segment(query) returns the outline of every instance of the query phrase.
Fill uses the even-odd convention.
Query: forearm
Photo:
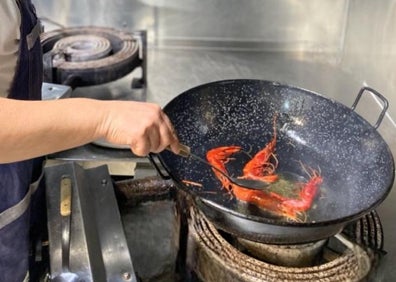
[[[101,110],[103,103],[95,100],[78,98],[50,101],[20,101],[2,98],[0,101],[0,163],[20,160],[43,155],[78,146],[103,137],[104,132],[101,127],[105,118],[105,111]]]

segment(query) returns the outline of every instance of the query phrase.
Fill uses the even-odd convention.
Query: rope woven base
[[[273,265],[254,258],[243,253],[230,244],[206,218],[201,212],[194,207],[191,207],[190,212],[191,218],[189,224],[189,232],[187,258],[187,266],[191,270],[203,281],[208,282],[214,281],[218,282],[227,281],[316,281],[361,281],[368,273],[371,267],[370,262],[370,255],[367,251],[343,237],[341,239],[346,246],[344,253],[323,264],[310,267],[288,267]]]

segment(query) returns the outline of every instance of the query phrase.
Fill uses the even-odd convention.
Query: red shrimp
[[[217,168],[225,173],[228,173],[226,168],[225,165],[227,162],[231,160],[230,156],[235,153],[239,152],[242,148],[238,146],[221,146],[223,147],[219,147],[209,150],[206,155],[208,162]],[[220,181],[222,183],[222,187],[231,192],[233,189],[234,184],[229,181],[225,176],[215,169],[212,168],[213,171],[215,175]]]
[[[243,175],[239,178],[248,179],[253,179],[271,183],[277,181],[279,177],[274,173],[278,165],[278,161],[275,154],[276,147],[277,141],[276,127],[276,123],[277,115],[275,115],[273,121],[273,137],[271,141],[261,150],[244,166],[243,171]]]
[[[300,192],[298,198],[294,199],[285,199],[281,204],[281,208],[283,212],[293,215],[299,212],[304,212],[311,208],[314,199],[318,191],[319,186],[322,184],[323,180],[318,171],[312,169],[312,174],[309,181],[305,183]]]

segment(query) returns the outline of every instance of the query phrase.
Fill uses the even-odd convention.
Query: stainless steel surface
[[[70,234],[71,218],[72,192],[72,188],[71,179],[68,177],[63,177],[60,181],[60,206],[59,208],[61,216],[61,255],[62,275],[71,276],[71,275],[77,278],[77,274],[72,274],[69,270],[70,246]]]
[[[396,2],[392,0],[375,1],[367,0],[314,1],[274,0],[256,0],[238,1],[234,0],[200,1],[196,0],[186,1],[175,0],[165,1],[138,0],[130,1],[122,0],[115,2],[103,1],[75,0],[33,0],[40,15],[52,19],[65,26],[86,25],[99,25],[130,30],[148,30],[148,90],[143,99],[164,105],[181,92],[200,84],[221,79],[254,78],[279,81],[312,90],[350,106],[358,90],[365,84],[384,94],[391,104],[388,113],[378,130],[396,155],[396,105],[396,32]],[[392,240],[396,235],[395,214],[396,192],[394,188],[378,210],[384,227],[386,256],[382,259],[376,281],[396,281],[396,245]],[[104,94],[92,90],[90,97],[109,97],[124,98],[129,95],[130,83],[123,80],[117,84],[107,87]],[[376,99],[367,95],[356,111],[373,124],[380,108]],[[78,158],[80,152],[91,158],[108,159],[108,155],[102,153],[97,155],[97,149],[90,145],[63,157],[68,158]],[[43,22],[47,29],[58,27],[48,22]],[[124,153],[126,160],[129,153]]]
[[[50,272],[51,279],[61,279],[56,281],[137,281],[122,224],[111,180],[106,167],[104,166],[86,170],[74,163],[55,164],[46,165],[45,172],[47,192],[48,222],[50,254]],[[60,187],[66,178],[71,183],[65,188],[71,188],[70,194],[65,197],[61,197],[62,187]],[[71,197],[67,202],[67,196]],[[69,214],[67,209],[71,209]]]
[[[54,100],[56,99],[70,97],[72,92],[72,91],[71,87],[64,85],[49,83],[43,83],[42,88],[42,99],[45,100]]]
[[[55,2],[48,0],[34,0],[38,7],[41,15],[56,21],[63,25],[99,25],[120,28],[144,29],[149,31],[149,42],[158,46],[171,47],[205,47],[251,49],[291,50],[337,52],[342,46],[347,19],[349,0],[323,0],[319,2],[314,0],[307,0],[303,2],[298,2],[291,0],[247,0],[243,1],[233,0],[204,0],[200,1],[194,0],[187,1],[175,0],[168,1],[146,0],[120,0],[113,4],[105,0],[95,1],[95,6],[88,0],[60,0]],[[48,28],[54,26],[49,23]]]

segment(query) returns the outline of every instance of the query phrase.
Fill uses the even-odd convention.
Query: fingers
[[[161,148],[160,147],[161,151],[166,148],[169,147],[173,152],[177,154],[180,152],[179,143],[178,137],[173,125],[166,114],[162,112],[162,117],[163,121],[165,124],[167,129],[163,136],[164,136],[164,143],[165,147]]]
[[[138,136],[132,137],[133,141],[131,145],[131,149],[135,155],[141,156],[145,156],[151,152],[158,153],[162,151],[168,147],[175,153],[179,153],[179,143],[177,135],[171,122],[166,114],[158,107],[152,107],[153,113],[146,115],[146,123],[143,123],[142,127]]]
[[[146,141],[138,141],[132,144],[131,145],[131,149],[133,153],[137,156],[142,156],[142,157],[147,155],[150,151],[150,144]]]

